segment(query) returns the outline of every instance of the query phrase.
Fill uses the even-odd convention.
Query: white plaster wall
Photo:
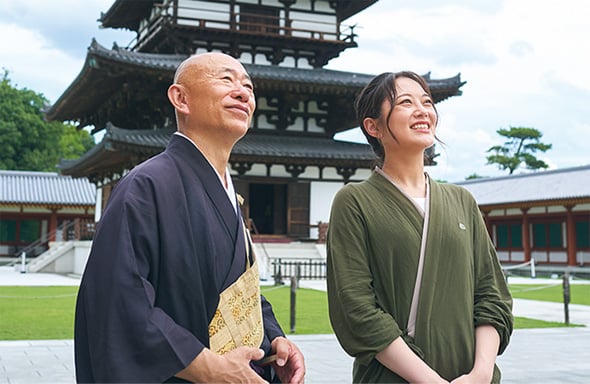
[[[524,252],[512,252],[511,257],[512,255],[512,261],[517,262],[524,262],[525,258]]]
[[[76,241],[71,248],[66,251],[54,261],[42,269],[41,272],[46,272],[64,274],[69,274],[71,273],[81,275],[84,269],[91,249],[92,241]],[[60,246],[56,242],[51,242],[50,247]]]
[[[578,251],[576,257],[576,262],[579,264],[577,265],[585,266],[590,265],[590,252],[588,252]]]
[[[82,275],[84,271],[90,252],[92,244],[92,241],[80,241],[76,242],[74,250],[75,251],[73,259],[72,272],[73,273],[78,275]]]
[[[330,211],[334,195],[345,183],[331,182],[312,182],[310,188],[310,224],[316,224],[320,221],[325,222],[329,222]],[[318,234],[318,230],[315,228],[310,228],[310,238],[317,238]]]

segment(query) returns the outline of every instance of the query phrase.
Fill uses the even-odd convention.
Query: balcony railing
[[[305,19],[301,18],[289,18],[243,12],[232,13],[227,10],[218,10],[201,8],[194,6],[176,5],[174,1],[167,1],[162,4],[156,4],[149,18],[139,26],[137,38],[128,45],[135,48],[143,46],[165,26],[173,25],[194,27],[195,29],[222,30],[258,35],[328,41],[354,43],[355,34],[354,27],[341,24],[336,21],[332,22],[324,21],[314,18]],[[301,11],[296,14],[301,15]]]

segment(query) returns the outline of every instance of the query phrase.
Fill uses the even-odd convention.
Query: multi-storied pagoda
[[[236,145],[230,159],[231,170],[236,188],[245,199],[244,214],[251,219],[259,233],[293,238],[307,238],[310,232],[310,222],[327,221],[330,202],[334,192],[346,182],[366,177],[374,159],[369,145],[334,140],[335,134],[357,127],[352,105],[356,96],[373,75],[329,70],[322,68],[345,49],[357,46],[355,30],[342,22],[373,4],[376,0],[117,0],[99,20],[102,28],[124,28],[135,32],[136,36],[126,49],[115,45],[109,49],[92,40],[81,73],[46,114],[50,120],[78,121],[80,127],[92,127],[92,133],[104,132],[103,138],[91,151],[75,161],[65,161],[60,164],[61,173],[78,177],[87,177],[103,191],[104,201],[117,180],[138,163],[162,151],[175,127],[174,112],[165,95],[177,65],[191,54],[208,51],[221,51],[238,58],[252,77],[256,89],[257,107],[250,132]],[[461,94],[460,87],[464,84],[458,75],[449,79],[435,80],[426,75],[436,102]],[[431,165],[435,156],[433,149],[425,155],[425,162]]]

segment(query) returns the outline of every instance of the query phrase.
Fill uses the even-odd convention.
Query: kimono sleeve
[[[187,366],[205,346],[192,333],[180,326],[164,311],[155,305],[156,291],[149,278],[158,254],[157,219],[144,190],[141,196],[123,191],[112,197],[104,214],[93,242],[93,247],[83,277],[77,301],[75,325],[75,354],[77,381],[82,382],[163,382]]]
[[[275,315],[272,309],[271,303],[262,295],[261,297],[262,305],[262,311],[264,326],[265,334],[271,342],[277,337],[285,335],[276,319]]]

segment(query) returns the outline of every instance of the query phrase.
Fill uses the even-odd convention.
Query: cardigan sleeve
[[[353,186],[349,185],[340,190],[336,195],[333,202],[327,239],[327,287],[330,321],[337,337],[344,350],[363,364],[367,364],[378,353],[384,349],[396,338],[403,335],[402,330],[392,316],[380,308],[375,295],[373,278],[369,265],[369,253],[365,218],[358,202],[355,198]]]
[[[498,354],[503,353],[509,342],[513,327],[512,300],[496,251],[487,231],[482,215],[474,201],[473,215],[474,219],[474,249],[476,254],[474,255],[475,281],[474,310],[474,322],[475,326],[487,324],[494,326],[500,337],[500,345]]]

